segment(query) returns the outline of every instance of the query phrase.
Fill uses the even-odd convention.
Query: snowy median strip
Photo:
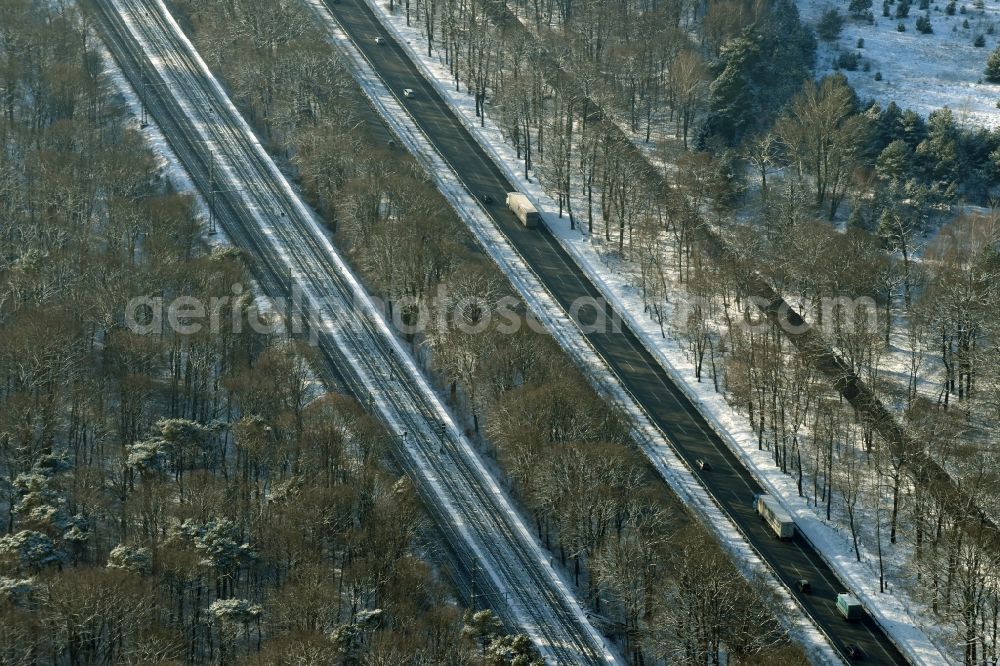
[[[824,523],[795,490],[793,481],[773,466],[766,451],[761,456],[742,416],[736,415],[722,397],[706,386],[693,386],[677,367],[689,365],[684,352],[675,341],[661,338],[658,323],[634,315],[643,311],[640,296],[624,279],[610,273],[585,235],[568,229],[568,225],[554,213],[559,208],[537,183],[528,183],[514,166],[519,161],[490,117],[481,128],[470,96],[453,89],[451,75],[434,57],[426,57],[416,46],[424,37],[374,0],[366,0],[424,75],[504,173],[514,183],[533,200],[553,235],[637,334],[647,348],[705,416],[707,421],[768,491],[775,495],[795,518],[801,533],[855,594],[859,596],[890,638],[913,663],[930,665],[948,662],[909,610],[909,599],[877,592],[878,574],[869,563],[854,562],[849,541],[829,524]],[[339,27],[341,46],[347,50],[377,108],[412,150],[420,157],[487,251],[491,254],[560,343],[581,363],[595,371],[591,378],[634,415],[646,420],[635,403],[619,384],[601,378],[609,372],[524,261],[501,234],[418,129]],[[681,495],[703,509],[719,536],[720,520],[743,541],[734,525],[707,496],[700,502],[692,498],[707,494],[687,467],[664,441],[661,433],[651,424],[639,439],[652,461]],[[331,21],[329,13],[319,0],[307,0]],[[697,488],[678,489],[678,475]],[[782,585],[786,601],[794,602]]]

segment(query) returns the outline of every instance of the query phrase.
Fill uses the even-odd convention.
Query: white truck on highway
[[[778,503],[773,497],[767,494],[761,494],[756,497],[755,504],[755,510],[768,525],[779,539],[792,539],[795,534],[795,524],[791,517]]]
[[[518,192],[508,192],[506,199],[506,205],[518,218],[526,228],[536,228],[539,220],[539,214],[533,205],[526,196]]]
[[[836,599],[836,606],[841,615],[847,620],[852,622],[861,620],[863,615],[863,607],[859,599],[851,593],[839,593]]]

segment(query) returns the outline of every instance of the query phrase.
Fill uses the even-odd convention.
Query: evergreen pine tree
[[[849,5],[849,10],[855,17],[859,17],[872,8],[872,0],[850,0]]]
[[[843,18],[837,9],[830,9],[824,13],[817,26],[817,33],[821,39],[828,41],[832,41],[836,40],[841,31],[843,23]]]
[[[946,107],[929,113],[927,124],[927,138],[920,142],[916,149],[915,154],[919,164],[928,179],[939,183],[945,188],[962,177],[959,148],[959,130],[952,111]]]
[[[990,54],[987,60],[984,72],[986,80],[996,83],[996,82],[1000,82],[1000,46]]]
[[[909,172],[913,156],[913,152],[907,143],[899,139],[893,141],[881,152],[876,161],[876,174],[879,179],[887,181],[897,181],[903,179]]]
[[[924,120],[919,114],[909,109],[904,112],[900,121],[900,127],[902,131],[902,136],[911,146],[915,146],[927,136],[927,128]]]

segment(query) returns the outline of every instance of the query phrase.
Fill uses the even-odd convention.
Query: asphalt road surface
[[[846,590],[816,552],[798,534],[793,541],[778,541],[752,508],[754,495],[764,492],[626,325],[620,333],[597,333],[586,336],[613,371],[674,444],[679,454],[694,468],[697,458],[711,463],[711,471],[699,472],[703,483],[815,621],[823,629],[846,660],[847,645],[860,646],[866,663],[904,664],[908,662],[872,619],[848,624],[835,609],[835,595]],[[576,299],[586,297],[599,299],[600,294],[546,229],[526,230],[503,204],[507,192],[516,189],[473,139],[429,81],[425,80],[391,33],[381,25],[364,0],[327,1],[328,8],[473,195],[482,200],[488,195],[494,203],[485,207],[496,224],[536,272],[549,290],[567,312]],[[807,578],[813,590],[808,595],[798,592],[795,582]],[[413,97],[403,97],[402,90],[413,89]]]

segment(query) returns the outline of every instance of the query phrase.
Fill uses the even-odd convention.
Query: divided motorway
[[[552,569],[546,555],[474,452],[412,359],[381,318],[318,224],[264,151],[231,103],[201,64],[160,0],[91,0],[105,41],[133,88],[142,92],[149,110],[200,191],[215,192],[215,213],[229,237],[253,259],[252,268],[267,295],[286,298],[299,288],[309,309],[308,331],[314,335],[323,360],[317,369],[327,380],[341,384],[375,412],[394,434],[399,463],[407,470],[444,539],[456,584],[466,595],[495,609],[511,628],[526,632],[552,664],[613,664],[621,661],[587,620],[571,591]]]
[[[622,333],[593,333],[586,335],[596,350],[694,470],[696,459],[708,460],[713,470],[700,473],[701,481],[814,620],[823,629],[846,660],[846,645],[860,646],[868,663],[907,664],[906,659],[870,617],[858,623],[846,623],[835,609],[835,594],[845,591],[830,568],[800,535],[790,542],[777,541],[752,508],[753,497],[763,490],[633,333],[624,323]],[[429,82],[425,80],[392,33],[384,28],[364,0],[325,0],[325,4],[432,143],[473,195],[483,201],[488,195],[495,203],[485,207],[489,215],[566,311],[578,298],[600,299],[600,293],[546,229],[525,230],[503,205],[506,192],[516,189],[476,142]],[[801,578],[809,580],[813,590],[808,594],[799,593],[794,583]],[[412,97],[402,96],[404,88],[416,91]],[[615,316],[609,306],[604,316],[609,320]]]

